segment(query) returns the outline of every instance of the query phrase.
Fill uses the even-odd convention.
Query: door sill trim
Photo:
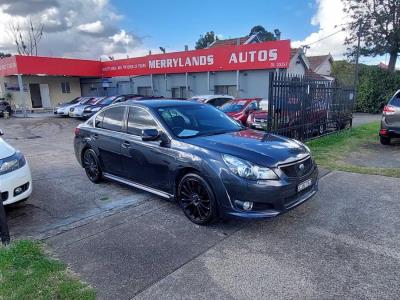
[[[170,199],[174,197],[174,195],[149,187],[145,185],[128,180],[108,173],[103,173],[103,176],[108,179],[113,180],[130,186],[149,192],[155,194],[164,198]]]

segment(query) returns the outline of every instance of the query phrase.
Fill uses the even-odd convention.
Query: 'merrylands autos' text
[[[149,69],[155,69],[172,68],[181,67],[204,66],[210,66],[214,64],[214,54],[204,55],[188,57],[184,58],[180,57],[176,58],[159,59],[153,60],[149,60],[148,65]],[[260,62],[273,61],[277,60],[278,56],[278,49],[271,49],[269,50],[249,51],[245,51],[237,53],[231,53],[228,64],[236,64],[245,63]]]

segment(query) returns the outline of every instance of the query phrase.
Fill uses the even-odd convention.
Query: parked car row
[[[236,99],[229,95],[198,95],[185,100],[208,104],[216,107],[235,120],[249,128],[262,130],[266,128],[269,115],[269,104],[268,99],[260,98],[248,98]],[[322,100],[317,100],[307,104],[305,108],[301,106],[300,99],[292,98],[280,101],[276,104],[272,105],[273,112],[271,117],[275,125],[275,130],[282,128],[295,127],[299,125],[304,121],[300,116],[300,110],[305,109],[308,121],[313,124],[309,130],[312,135],[319,134],[324,134],[326,130],[326,123],[329,116],[328,112],[329,108],[326,101]],[[164,97],[155,97],[127,94],[129,95],[123,95],[104,97],[83,97],[75,99],[59,107],[55,110],[55,114],[65,116],[87,119],[103,108],[113,104],[123,102],[127,100],[162,99]],[[289,136],[297,136],[289,134]]]
[[[79,97],[72,100],[68,102],[62,104],[54,109],[54,114],[57,115],[83,119],[87,119],[103,108],[108,106],[112,104],[123,102],[127,100],[156,99],[162,98],[163,97],[151,96],[145,96],[134,94],[123,94],[125,95],[120,95],[105,97]]]

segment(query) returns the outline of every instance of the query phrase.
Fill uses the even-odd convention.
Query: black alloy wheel
[[[83,159],[83,166],[90,181],[94,183],[98,183],[101,181],[102,177],[102,173],[96,153],[92,149],[88,149],[84,152]]]
[[[210,186],[199,174],[191,173],[184,176],[181,180],[178,187],[178,201],[187,218],[195,224],[205,225],[213,221],[217,215],[217,210],[215,198]]]

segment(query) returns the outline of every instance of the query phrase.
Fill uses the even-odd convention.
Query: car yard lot
[[[287,214],[271,220],[255,222],[231,221],[220,222],[208,227],[196,226],[186,219],[178,207],[150,194],[109,182],[96,185],[91,183],[75,160],[72,141],[74,127],[79,123],[75,119],[53,118],[0,119],[0,126],[5,132],[5,140],[25,154],[31,166],[34,191],[29,201],[8,208],[11,232],[14,237],[31,237],[45,240],[56,257],[68,263],[69,267],[95,288],[100,299],[132,299],[210,298],[229,299],[264,298],[366,298],[393,299],[400,293],[400,241],[398,217],[400,213],[400,178],[358,174],[334,171],[328,173],[321,170],[320,191],[315,198]],[[397,145],[386,150],[393,152]]]

